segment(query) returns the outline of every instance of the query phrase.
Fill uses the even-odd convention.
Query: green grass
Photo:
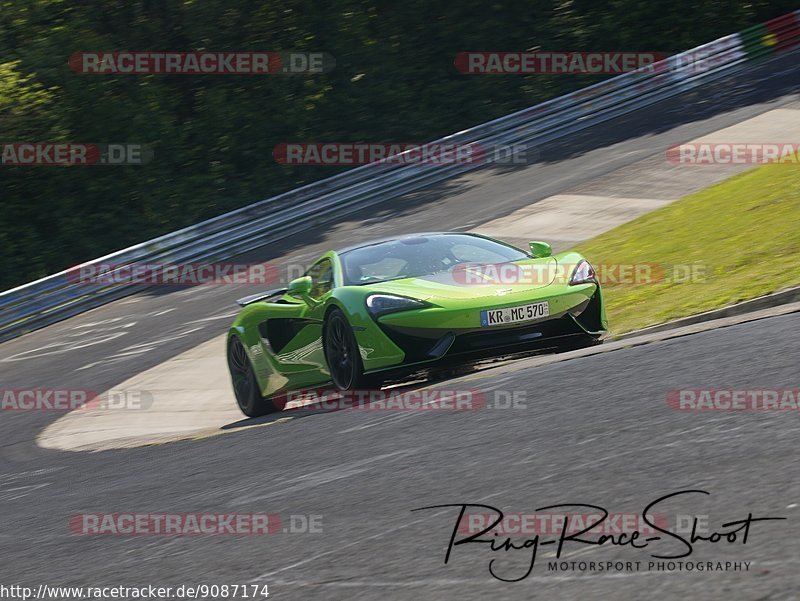
[[[668,280],[651,284],[603,284],[610,328],[614,335],[713,309],[787,288],[800,285],[800,165],[789,163],[761,166],[686,197],[607,232],[576,247],[592,262],[599,265],[654,263],[664,265],[707,264],[709,268],[707,276],[683,283]]]

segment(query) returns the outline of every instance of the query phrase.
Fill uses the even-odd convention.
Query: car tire
[[[382,383],[381,379],[375,376],[364,374],[364,368],[356,338],[351,325],[342,311],[337,308],[332,308],[325,318],[323,342],[325,357],[334,387],[340,391],[353,390],[379,389]]]
[[[235,396],[240,409],[247,417],[257,417],[275,412],[276,408],[271,399],[263,397],[260,392],[257,380],[251,363],[247,355],[246,350],[239,338],[234,336],[230,341],[228,347],[228,364]]]

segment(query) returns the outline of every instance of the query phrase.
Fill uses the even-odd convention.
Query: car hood
[[[554,283],[558,276],[558,263],[554,257],[541,258],[509,263],[476,266],[468,265],[448,271],[419,277],[412,277],[366,285],[365,288],[378,292],[393,294],[424,300],[448,299],[453,300],[505,296],[544,288]]]

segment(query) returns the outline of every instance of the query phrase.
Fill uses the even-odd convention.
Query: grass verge
[[[652,282],[645,277],[627,277],[625,282],[613,282],[619,275],[619,267],[602,278],[611,332],[618,334],[721,307],[791,287],[800,285],[800,166],[796,163],[765,165],[738,175],[665,206],[581,244],[577,248],[596,266],[601,274],[611,266],[654,264]]]

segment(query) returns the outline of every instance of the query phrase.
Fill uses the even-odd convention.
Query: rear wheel
[[[333,384],[338,390],[373,389],[380,388],[382,383],[379,378],[365,375],[359,348],[352,328],[342,311],[334,308],[330,312],[327,317],[324,330],[324,345],[325,355]]]
[[[268,414],[277,410],[271,400],[263,397],[260,392],[253,368],[242,342],[236,337],[232,337],[228,347],[228,364],[237,403],[241,411],[249,417],[256,417]]]

